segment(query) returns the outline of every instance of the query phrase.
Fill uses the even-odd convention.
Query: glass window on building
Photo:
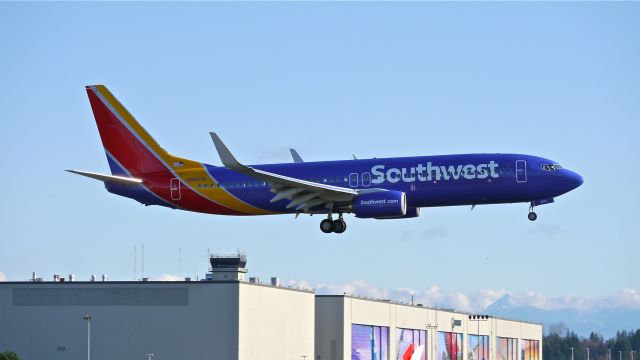
[[[540,360],[539,353],[539,340],[530,340],[522,339],[521,356],[521,360]]]
[[[399,328],[397,330],[397,354],[396,358],[399,360],[413,360],[417,359],[422,360],[427,360],[426,353],[427,349],[426,338],[426,330],[407,329]]]
[[[388,354],[389,334],[389,328],[387,327],[353,324],[352,323],[351,349],[351,360],[389,360]]]
[[[437,349],[437,360],[462,360],[463,356],[463,341],[462,334],[458,333],[448,332],[438,332]]]
[[[496,360],[517,360],[517,339],[511,338],[497,337],[497,347]]]
[[[489,336],[483,335],[470,335],[468,336],[469,340],[469,345],[468,360],[489,360]]]

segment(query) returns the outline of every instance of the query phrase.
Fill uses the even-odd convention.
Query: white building
[[[151,353],[154,360],[256,360],[399,360],[541,360],[542,325],[495,318],[474,318],[464,313],[348,296],[316,296],[312,291],[280,287],[277,278],[272,279],[272,285],[244,281],[246,256],[227,257],[212,257],[212,273],[207,276],[208,281],[154,282],[145,281],[125,282],[65,282],[57,276],[53,282],[42,282],[40,278],[30,282],[0,282],[0,351],[14,350],[24,360],[86,359],[90,325],[91,360],[122,360],[149,359]]]
[[[146,354],[154,354],[154,360],[173,359],[216,359],[225,360],[280,359],[301,360],[301,354],[312,360],[314,352],[314,296],[312,292],[239,281],[223,282],[206,281],[202,282],[126,282],[0,283],[0,351],[13,350],[24,360],[85,359],[87,354],[87,321],[83,320],[85,313],[91,316],[91,360],[122,360],[147,359]]]
[[[434,309],[391,302],[338,295],[340,296],[316,296],[315,313],[315,348],[316,360],[360,359],[465,360],[540,360],[542,351],[542,325],[490,317],[486,318],[458,312]]]

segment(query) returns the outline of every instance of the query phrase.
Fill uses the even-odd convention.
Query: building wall
[[[345,348],[345,343],[350,344],[345,340],[348,332],[350,338],[351,328],[345,325],[349,322],[344,320],[345,310],[344,311],[345,303],[341,301],[336,301],[331,297],[320,296],[315,299],[315,360],[334,360],[343,359],[350,354],[350,350]]]
[[[0,349],[15,350],[24,360],[85,358],[87,349],[87,324],[83,319],[84,313],[91,316],[91,356],[93,360],[130,359],[142,359],[146,353],[154,353],[158,359],[183,358],[214,359],[231,359],[236,357],[238,326],[237,318],[238,294],[236,284],[182,283],[178,284],[158,283],[129,283],[17,284],[5,283],[0,288],[0,315],[3,325],[0,329]]]
[[[454,332],[463,334],[462,351],[462,360],[468,360],[469,344],[469,335],[489,335],[489,360],[496,360],[496,342],[498,336],[518,339],[518,360],[520,360],[521,339],[540,340],[539,352],[542,359],[542,326],[538,324],[492,318],[485,321],[470,321],[468,314],[445,310],[438,310],[383,301],[371,300],[346,296],[318,296],[316,302],[316,360],[351,359],[351,335],[352,324],[384,326],[389,328],[389,359],[396,359],[397,328],[427,330],[425,351],[428,359],[436,360],[439,350],[437,344],[438,332]],[[339,333],[345,334],[338,342],[339,350],[334,359],[330,351],[330,344]],[[452,326],[454,320],[461,320],[461,326]]]
[[[495,324],[495,330],[496,336],[512,338],[534,340],[540,340],[538,350],[540,355],[539,358],[542,359],[542,332],[543,330],[542,325],[524,323],[512,320],[498,320]],[[519,341],[518,348],[518,356],[520,356],[521,344]]]
[[[246,283],[240,283],[239,312],[239,360],[263,359],[268,360],[299,360],[306,356],[308,360],[312,360],[314,355],[314,306],[315,298],[314,293],[283,288]]]
[[[542,325],[493,318],[479,323],[468,319],[468,314],[344,296],[315,296],[310,292],[242,282],[149,282],[92,283],[0,283],[0,350],[14,350],[25,360],[83,359],[86,355],[86,322],[81,318],[85,314],[91,314],[92,359],[96,360],[119,359],[142,359],[146,353],[154,353],[157,359],[200,359],[241,360],[264,359],[270,360],[305,359],[328,360],[351,359],[352,324],[389,327],[388,359],[396,359],[397,328],[426,330],[426,352],[428,360],[437,360],[437,331],[452,332],[452,320],[461,320],[462,324],[453,328],[454,332],[463,333],[463,360],[468,360],[469,334],[490,335],[489,360],[496,360],[496,342],[498,336],[518,339],[517,360],[520,360],[521,339],[542,340]]]

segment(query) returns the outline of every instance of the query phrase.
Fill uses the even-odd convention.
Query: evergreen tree
[[[10,351],[7,351],[3,353],[0,353],[0,360],[19,360],[19,359],[18,355],[14,352]]]
[[[631,351],[634,351],[634,360],[640,360],[640,330],[632,331],[621,331],[617,333],[615,337],[605,340],[602,335],[592,332],[588,338],[582,338],[572,331],[567,331],[563,334],[558,332],[561,326],[550,327],[550,333],[543,338],[543,360],[571,360],[571,348],[574,348],[574,360],[583,360],[587,358],[587,347],[589,350],[589,356],[590,360],[619,360],[620,356],[624,360],[630,360],[631,356]]]

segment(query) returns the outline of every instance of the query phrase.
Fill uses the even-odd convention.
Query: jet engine
[[[406,195],[404,192],[391,190],[383,190],[379,191],[361,194],[355,197],[352,203],[352,210],[356,217],[363,218],[389,218],[405,216],[407,212]]]
[[[419,217],[420,215],[420,209],[422,208],[416,207],[408,207],[406,211],[405,215],[401,216],[385,217],[377,217],[375,218],[381,220],[388,219],[397,219],[412,218]]]

